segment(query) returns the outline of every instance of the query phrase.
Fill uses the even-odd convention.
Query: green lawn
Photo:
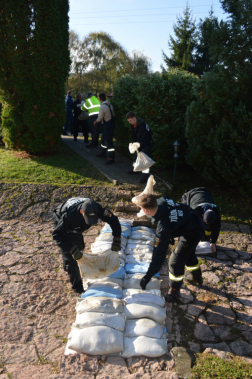
[[[111,185],[111,183],[93,166],[87,161],[61,142],[60,146],[52,153],[48,155],[36,156],[30,156],[23,152],[14,152],[1,146],[0,149],[0,182],[43,183],[67,184],[90,185]]]

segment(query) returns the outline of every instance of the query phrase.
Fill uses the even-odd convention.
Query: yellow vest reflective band
[[[87,99],[83,105],[82,105],[81,109],[84,111],[88,111],[89,116],[96,115],[100,114],[99,113],[100,103],[98,99],[94,96],[90,97],[92,98]]]
[[[169,278],[174,281],[182,281],[184,277],[184,275],[177,277],[172,274],[169,272]]]
[[[192,266],[185,266],[185,268],[189,271],[195,271],[199,269],[200,267],[200,263],[196,264],[198,265]]]
[[[209,236],[210,234],[211,236],[212,231],[205,231],[205,235]]]

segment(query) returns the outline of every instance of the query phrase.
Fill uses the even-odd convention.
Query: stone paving
[[[70,196],[91,196],[121,216],[134,220],[135,225],[140,224],[148,225],[149,221],[136,218],[136,207],[129,201],[134,193],[116,188],[32,185],[1,184],[0,209],[0,379],[39,379],[43,378],[56,379],[88,379],[92,378],[105,379],[122,378],[143,379],[175,379],[187,377],[176,360],[176,351],[171,349],[175,347],[184,347],[194,353],[209,348],[226,351],[245,357],[252,357],[252,239],[250,227],[245,225],[224,224],[217,246],[217,255],[201,257],[201,266],[204,278],[204,285],[200,287],[190,285],[185,281],[178,304],[167,304],[167,316],[166,323],[169,337],[168,342],[169,354],[157,359],[143,357],[124,359],[118,356],[109,357],[103,356],[94,357],[85,355],[64,356],[64,351],[71,326],[75,319],[75,305],[77,297],[71,290],[67,275],[62,268],[62,258],[59,250],[52,240],[51,233],[53,227],[51,216],[53,207]],[[84,238],[88,250],[91,244],[99,233],[103,222],[86,231]],[[166,295],[168,284],[168,258],[161,270],[162,293]]]

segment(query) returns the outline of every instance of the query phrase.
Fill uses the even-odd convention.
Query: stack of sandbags
[[[157,357],[167,353],[167,336],[165,328],[166,311],[164,298],[161,295],[160,287],[161,283],[158,279],[154,278],[148,283],[144,292],[140,286],[140,281],[148,269],[151,260],[154,241],[154,235],[150,228],[144,227],[134,227],[125,250],[126,255],[125,276],[123,284],[123,298],[125,302],[124,309],[124,313],[126,317],[126,322],[124,334],[124,351],[121,355],[126,358],[143,355],[150,357]]]
[[[196,255],[201,255],[212,254],[212,250],[211,247],[210,242],[206,241],[201,241],[203,242],[199,242],[196,248]]]
[[[121,260],[121,265],[117,267],[111,275],[106,277],[99,271],[99,267],[96,268],[101,275],[94,278],[83,277],[83,285],[86,290],[78,300],[76,308],[77,313],[75,322],[72,326],[69,336],[65,354],[84,353],[94,355],[102,355],[117,354],[123,352],[123,334],[126,318],[123,312],[124,311],[122,298],[123,294],[122,287],[125,274],[124,266],[126,257],[121,251],[119,254],[123,254]],[[102,255],[111,250],[110,249],[113,237],[109,225],[105,225],[100,236],[96,240],[92,247],[92,253],[95,255]],[[121,225],[122,227],[122,240],[123,250],[126,246],[127,240],[126,234],[128,238],[131,233],[131,221],[123,220]]]

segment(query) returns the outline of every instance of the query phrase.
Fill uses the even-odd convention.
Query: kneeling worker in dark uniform
[[[205,225],[205,233],[201,241],[207,241],[211,242],[212,253],[216,253],[216,242],[218,239],[221,227],[221,217],[220,212],[218,208],[215,204],[212,196],[209,190],[203,187],[199,187],[191,190],[187,190],[182,197],[181,202],[188,205],[193,209],[202,217]]]
[[[142,279],[140,283],[142,289],[144,290],[151,279],[160,269],[165,260],[170,240],[175,237],[179,237],[178,243],[171,255],[169,262],[169,271],[170,287],[168,293],[165,297],[166,302],[173,302],[177,300],[180,294],[180,289],[183,282],[185,268],[191,273],[187,280],[192,283],[196,283],[200,285],[203,284],[200,265],[194,251],[204,232],[204,224],[202,219],[197,213],[185,204],[179,204],[166,197],[162,197],[156,200],[154,195],[142,195],[138,200],[138,204],[147,216],[152,216],[157,225],[152,261],[146,274]]]
[[[63,264],[64,270],[68,272],[69,278],[72,285],[72,289],[77,293],[81,293],[84,292],[82,281],[77,262],[83,255],[81,251],[85,246],[82,233],[90,228],[92,225],[97,224],[98,218],[107,223],[111,226],[113,237],[114,237],[111,249],[118,252],[121,248],[121,226],[117,217],[108,210],[104,209],[101,205],[88,198],[70,198],[65,202],[58,206],[53,212],[54,230],[52,234],[53,238],[61,249],[63,258]]]

